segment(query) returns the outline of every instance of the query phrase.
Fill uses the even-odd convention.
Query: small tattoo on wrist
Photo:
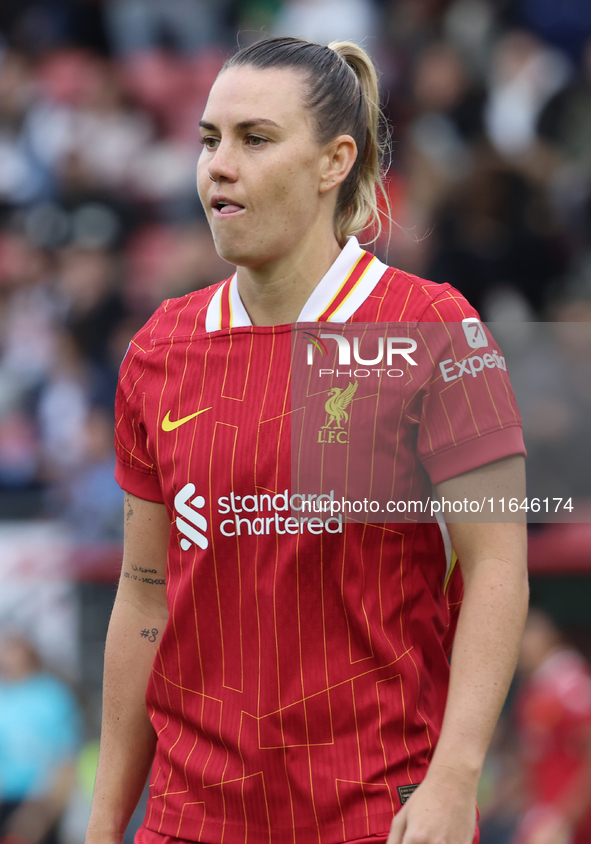
[[[147,628],[142,630],[140,634],[142,638],[146,639],[150,642],[155,642],[158,633],[158,629],[154,628],[148,630]]]

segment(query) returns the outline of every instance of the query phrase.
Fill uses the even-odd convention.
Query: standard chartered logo
[[[195,484],[187,483],[175,496],[174,503],[176,511],[180,514],[176,518],[176,526],[183,536],[180,542],[181,548],[186,551],[194,544],[203,550],[208,548],[209,542],[205,534],[208,528],[208,523],[206,519],[198,510],[205,506],[205,498],[200,495],[194,497],[196,490]]]
[[[336,517],[328,505],[334,500],[334,490],[324,494],[290,493],[288,489],[275,493],[238,494],[233,491],[210,502],[213,521],[211,525],[200,511],[205,507],[206,501],[202,495],[197,495],[194,483],[188,483],[175,495],[174,504],[176,515],[175,524],[181,534],[180,547],[185,552],[195,546],[203,550],[208,549],[212,536],[219,532],[222,537],[260,536],[279,535],[343,533],[343,515],[337,511]],[[231,518],[223,519],[218,523],[215,512],[220,515],[229,514]]]

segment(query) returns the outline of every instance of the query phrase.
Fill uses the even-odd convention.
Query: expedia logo
[[[475,355],[459,361],[454,361],[451,358],[439,363],[439,367],[444,381],[448,382],[453,381],[466,375],[475,377],[486,368],[497,368],[507,372],[507,365],[504,357],[495,349],[490,354],[486,352],[483,356]]]
[[[189,550],[192,544],[204,550],[208,548],[209,542],[205,534],[208,528],[208,523],[206,519],[198,510],[205,506],[205,500],[203,496],[199,495],[193,498],[197,489],[193,483],[187,483],[175,496],[174,503],[176,511],[180,514],[176,519],[177,529],[184,535],[179,544],[184,551]]]
[[[469,317],[462,320],[462,327],[469,346],[474,349],[481,348],[485,348],[489,345],[486,333],[480,321],[475,317]]]
[[[337,442],[343,444],[348,443],[348,433],[343,424],[348,424],[349,415],[346,409],[352,400],[358,387],[358,382],[353,383],[344,388],[333,387],[329,392],[329,397],[325,403],[326,419],[318,434],[318,442],[325,444]]]

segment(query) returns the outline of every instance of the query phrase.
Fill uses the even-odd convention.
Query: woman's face
[[[306,239],[318,224],[325,195],[321,189],[323,175],[329,160],[325,150],[314,138],[312,115],[304,104],[301,77],[292,71],[284,69],[256,69],[247,66],[230,68],[220,75],[213,86],[200,124],[203,146],[197,173],[198,188],[219,254],[230,263],[253,268],[287,257]]]

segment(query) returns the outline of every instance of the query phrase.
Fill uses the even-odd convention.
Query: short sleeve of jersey
[[[421,318],[418,330],[429,351],[432,368],[432,375],[424,395],[417,442],[418,455],[434,485],[509,455],[525,454],[520,415],[510,383],[504,356],[488,329],[480,323],[477,313],[458,292],[451,288],[432,301]]]
[[[149,329],[156,314],[133,339],[121,366],[115,402],[115,440],[116,462],[115,477],[122,489],[138,497],[156,502],[164,502],[155,461],[151,453],[144,423],[144,397],[148,378],[145,365],[147,352],[150,346]]]

